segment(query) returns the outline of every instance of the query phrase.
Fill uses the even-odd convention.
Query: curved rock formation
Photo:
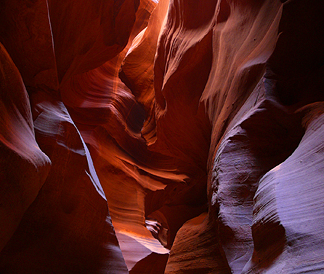
[[[45,95],[40,92],[32,96],[32,107],[37,110],[37,115],[34,119],[34,124],[37,142],[52,162],[52,167],[39,194],[25,213],[17,229],[8,243],[1,252],[0,261],[0,268],[2,273],[32,273],[39,272],[76,273],[103,272],[111,271],[112,267],[116,273],[123,273],[127,272],[123,258],[109,217],[107,203],[96,173],[88,150],[62,102],[53,100],[51,96]]]
[[[323,164],[323,142],[318,137],[323,130],[323,102],[309,105],[305,110],[305,116],[302,123],[306,128],[306,132],[296,150],[284,161],[264,175],[260,182],[255,196],[254,215],[252,229],[254,244],[254,252],[252,258],[245,268],[244,273],[257,273],[266,269],[270,272],[283,273],[287,272],[291,273],[320,272],[324,269],[323,254],[323,212],[320,205],[323,201],[322,176],[321,172]],[[302,250],[303,256],[300,256]]]
[[[324,271],[323,155],[324,93],[323,86],[324,6],[319,0],[261,1],[216,0],[194,1],[179,0],[63,1],[48,0],[22,1],[13,0],[0,2],[0,180],[0,273],[300,273]]]
[[[166,269],[166,273],[298,273],[323,270],[322,259],[324,250],[319,247],[322,237],[320,232],[316,233],[316,244],[312,252],[304,251],[308,254],[307,259],[297,262],[298,255],[292,251],[305,244],[306,236],[301,236],[301,243],[295,240],[299,237],[291,231],[299,230],[300,218],[300,207],[314,207],[306,201],[302,205],[298,203],[299,190],[304,189],[305,197],[313,190],[310,186],[318,183],[319,174],[307,178],[311,181],[307,187],[299,180],[301,186],[290,194],[296,202],[295,207],[289,202],[290,187],[275,175],[277,169],[292,184],[298,184],[294,178],[307,170],[302,171],[292,164],[289,170],[281,171],[294,155],[302,155],[304,138],[308,137],[307,129],[303,139],[302,112],[296,111],[299,107],[315,101],[323,100],[322,70],[320,62],[322,53],[318,52],[323,41],[316,42],[315,36],[322,37],[322,22],[318,13],[323,7],[318,3],[302,11],[302,1],[291,1],[283,6],[272,1],[257,4],[252,1],[241,3],[234,1],[219,1],[214,19],[213,36],[214,60],[207,85],[201,98],[206,104],[213,126],[209,159],[208,193],[209,211],[206,217],[202,216],[186,223],[178,232]],[[320,227],[323,210],[311,215],[314,222],[311,231],[317,230],[316,221]],[[314,18],[315,29],[308,35],[311,26],[310,13]],[[279,166],[261,179],[264,174],[279,163]],[[311,39],[305,43],[301,33]],[[286,221],[281,218],[281,211],[286,213]],[[296,14],[301,14],[298,23],[292,17],[296,18]],[[279,194],[277,186],[286,187]],[[281,33],[275,47],[277,32]],[[316,198],[318,207],[321,198]],[[306,82],[313,87],[308,89]],[[180,35],[175,31],[175,38]],[[192,247],[197,246],[199,251]]]
[[[43,153],[36,142],[29,99],[19,72],[4,48],[0,43],[0,84],[1,89],[0,98],[0,120],[1,118],[0,138],[1,172],[0,170],[1,186],[1,190],[0,194],[1,200],[0,216],[2,227],[0,237],[0,250],[4,247],[16,229],[22,217],[27,209],[36,197],[44,182],[48,174],[51,162],[47,156]]]
[[[135,1],[125,1],[118,3],[111,1],[85,1],[82,6],[72,1],[61,4],[56,1],[6,1],[1,4],[1,14],[0,39],[17,67],[17,71],[5,50],[1,47],[1,91],[2,96],[1,119],[1,171],[3,190],[1,194],[1,222],[4,227],[1,231],[0,273],[44,273],[48,272],[69,273],[128,273],[110,218],[106,198],[96,173],[89,151],[62,100],[62,83],[67,81],[75,74],[95,68],[121,52],[126,45],[133,27],[139,2]],[[14,171],[15,167],[22,169],[21,174]],[[127,24],[115,23],[123,21],[127,17]],[[29,94],[29,99],[25,87]]]

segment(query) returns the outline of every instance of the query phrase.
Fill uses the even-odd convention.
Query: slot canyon
[[[272,274],[324,273],[324,2],[319,0],[116,0],[0,0],[0,274],[112,273],[151,274],[263,273]]]

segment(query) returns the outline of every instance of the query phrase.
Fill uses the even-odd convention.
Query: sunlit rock
[[[324,271],[323,200],[323,113],[324,7],[320,1],[224,0],[189,1],[182,0],[62,1],[49,0],[21,1],[13,0],[0,3],[0,115],[0,177],[1,181],[0,202],[0,273],[7,273],[198,273],[320,273]]]

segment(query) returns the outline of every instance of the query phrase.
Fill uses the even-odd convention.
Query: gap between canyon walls
[[[93,164],[89,151],[79,130],[72,119],[64,101],[69,96],[69,92],[65,94],[65,88],[73,77],[100,66],[121,52],[127,44],[133,28],[141,28],[153,8],[150,1],[142,2],[142,8],[139,1],[68,1],[62,2],[56,1],[35,0],[37,1],[2,1],[0,11],[0,41],[5,49],[1,46],[1,116],[5,119],[1,121],[1,164],[1,182],[6,191],[1,191],[1,201],[5,203],[1,210],[1,224],[7,227],[1,234],[0,273],[124,273],[128,272],[111,220],[105,195]],[[137,11],[140,18],[135,25]]]
[[[323,4],[315,0],[269,1],[208,0],[202,1],[174,0],[142,0],[102,1],[11,0],[0,3],[1,81],[0,177],[2,181],[0,222],[8,224],[0,235],[0,273],[7,273],[216,273],[291,273],[318,272],[324,269],[323,172],[323,59],[324,33]]]

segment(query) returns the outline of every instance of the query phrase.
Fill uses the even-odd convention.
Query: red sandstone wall
[[[324,7],[321,1],[267,1],[208,0],[204,1],[162,0],[157,3],[151,0],[93,1],[19,1],[13,0],[0,2],[0,225],[0,273],[299,273],[324,271],[323,148],[323,85]]]

